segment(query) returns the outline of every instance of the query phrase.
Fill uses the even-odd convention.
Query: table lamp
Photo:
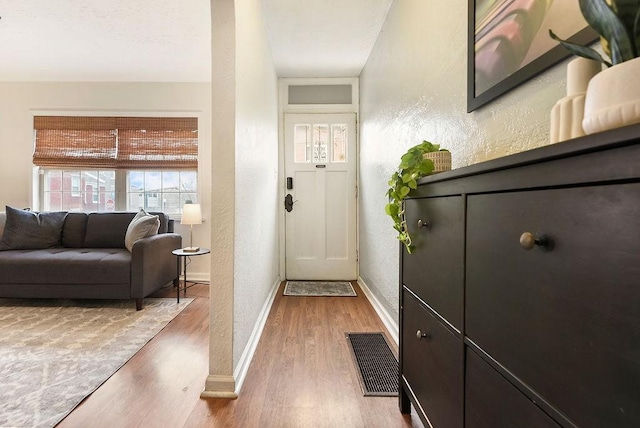
[[[193,225],[198,224],[202,224],[202,217],[201,208],[200,204],[186,203],[183,207],[181,222],[181,224],[190,225],[190,242],[188,247],[183,248],[183,252],[197,252],[201,248],[193,246]]]

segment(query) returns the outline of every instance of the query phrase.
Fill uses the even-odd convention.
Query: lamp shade
[[[181,224],[192,225],[198,224],[202,224],[202,219],[201,204],[185,204],[183,207],[181,222]]]

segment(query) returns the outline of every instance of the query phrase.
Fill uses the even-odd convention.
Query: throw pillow
[[[6,221],[2,238],[0,241],[0,250],[25,249],[42,249],[60,246],[61,242],[61,234],[67,212],[43,212],[39,213],[13,208],[6,205]]]
[[[160,224],[159,216],[147,214],[142,208],[131,221],[127,229],[125,237],[125,247],[131,252],[134,244],[137,240],[157,234]]]
[[[6,219],[6,212],[2,211],[4,212],[0,212],[0,238],[1,240],[4,231]]]

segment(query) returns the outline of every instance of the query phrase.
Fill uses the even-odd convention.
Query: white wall
[[[212,278],[210,310],[210,339],[209,374],[201,397],[212,397],[234,398],[248,367],[263,318],[263,309],[278,278],[277,176],[278,172],[277,97],[277,80],[264,26],[261,0],[211,0],[212,20],[212,110],[213,181],[212,192],[214,225],[212,231]]]
[[[360,77],[361,147],[360,160],[360,276],[389,313],[398,318],[398,241],[390,219],[383,213],[388,180],[406,149],[425,140],[440,144],[452,152],[453,169],[548,144],[549,134],[549,113],[554,103],[565,95],[565,64],[556,67],[473,113],[466,113],[467,27],[467,1],[446,2],[442,1],[403,0],[394,2],[375,47]]]
[[[6,205],[18,207],[35,206],[32,198],[33,174],[32,156],[33,150],[33,113],[64,114],[75,113],[79,114],[134,115],[193,115],[199,117],[199,197],[205,213],[209,212],[211,173],[211,125],[209,119],[211,115],[211,85],[207,83],[102,83],[88,82],[62,83],[0,82],[0,170],[0,210]],[[189,268],[189,278],[208,280],[210,275],[208,256],[194,258]],[[209,218],[197,228],[194,239],[196,245],[206,246],[211,241]],[[176,218],[176,232],[181,233],[186,243],[189,238],[188,228],[180,225]]]
[[[235,213],[234,300],[234,366],[236,366],[248,342],[261,310],[275,282],[279,280],[278,221],[278,105],[277,78],[266,34],[261,0],[236,0],[236,92]]]

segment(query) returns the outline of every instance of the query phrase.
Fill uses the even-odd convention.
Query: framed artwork
[[[549,28],[561,38],[582,44],[594,43],[598,37],[597,33],[587,25],[580,11],[578,0],[468,0],[468,62],[467,111],[470,112],[486,104],[568,57],[571,53],[549,37]]]

